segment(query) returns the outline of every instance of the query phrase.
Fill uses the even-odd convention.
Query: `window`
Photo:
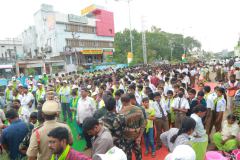
[[[76,24],[66,24],[66,31],[69,32],[75,32],[90,33],[94,33],[96,32],[96,28],[91,26],[82,25]]]

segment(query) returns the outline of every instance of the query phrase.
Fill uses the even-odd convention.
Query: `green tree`
[[[171,55],[171,49],[172,51],[172,58],[176,60],[181,60],[181,57],[184,52],[184,47],[185,49],[185,53],[189,54],[190,53],[195,49],[200,49],[201,47],[201,43],[193,38],[194,37],[184,37],[183,35],[179,34],[174,34],[162,31],[161,28],[155,27],[157,26],[152,26],[150,30],[146,32],[147,53],[148,61],[149,63],[154,61],[158,61],[162,59],[170,59]],[[125,30],[121,32],[117,32],[115,35],[115,46],[114,61],[118,63],[127,63],[127,53],[130,52],[131,47],[130,44],[130,34],[128,29],[125,29]],[[132,30],[133,40],[133,64],[143,63],[142,44],[142,33],[137,31],[138,30]]]

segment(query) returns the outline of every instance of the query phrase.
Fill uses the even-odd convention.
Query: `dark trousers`
[[[174,112],[176,113],[175,126],[176,128],[180,128],[183,120],[186,116],[186,113],[180,112]]]
[[[136,160],[142,160],[142,151],[141,146],[136,144],[135,141],[136,140],[125,140],[124,143],[123,151],[125,152],[127,156],[127,160],[132,160],[132,150],[135,154]]]
[[[91,142],[92,136],[88,135],[84,130],[83,132],[83,137],[85,138],[86,144],[87,149],[88,148],[92,148],[92,140]],[[79,126],[82,130],[82,124],[81,124]],[[81,134],[80,136],[82,136]]]
[[[156,118],[154,122],[156,130],[157,130],[157,145],[159,148],[162,144],[160,137],[161,133],[169,130],[169,125],[167,117],[166,119],[160,118]]]
[[[62,110],[65,123],[67,119],[66,111],[68,115],[68,117],[70,120],[71,122],[72,120],[72,113],[71,112],[69,103],[61,103]]]

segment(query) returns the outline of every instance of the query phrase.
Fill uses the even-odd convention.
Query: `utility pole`
[[[142,41],[143,55],[144,64],[147,64],[147,52],[146,39],[146,35],[145,24],[145,20],[143,16],[142,17]]]

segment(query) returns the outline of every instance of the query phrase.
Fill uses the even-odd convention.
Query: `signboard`
[[[68,14],[68,21],[70,22],[74,22],[86,24],[88,23],[88,21],[87,17],[79,16],[72,14]]]
[[[95,5],[89,5],[91,6],[84,8],[86,9],[81,10],[81,14],[84,15],[85,15],[93,11],[97,8]]]
[[[103,50],[104,58],[104,62],[108,62],[108,63],[113,61],[113,50],[111,49],[105,49]]]
[[[65,65],[61,62],[57,63],[52,63],[52,66],[63,66]]]
[[[82,54],[94,55],[98,55],[102,54],[102,50],[98,49],[99,50],[94,49],[92,50],[82,50]]]
[[[41,64],[37,63],[34,63],[36,64],[28,64],[26,68],[35,68],[42,67],[44,65],[40,63]]]
[[[54,29],[55,27],[55,22],[56,24],[55,20],[55,16],[53,15],[48,15],[47,18],[47,23],[49,31]]]
[[[133,53],[132,52],[128,52],[128,54],[127,59],[129,65],[132,61],[133,59]]]

